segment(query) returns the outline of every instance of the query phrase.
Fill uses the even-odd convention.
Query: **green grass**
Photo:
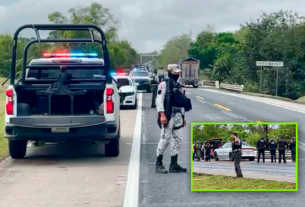
[[[215,189],[296,189],[296,184],[294,183],[284,182],[272,181],[255,179],[241,178],[236,179],[232,177],[227,176],[213,175],[215,176],[209,175],[204,175],[193,173],[193,188],[194,190]]]
[[[0,78],[0,107],[1,105],[0,110],[0,161],[8,156],[8,149],[7,145],[8,145],[7,139],[4,138],[4,123],[5,101],[5,93],[6,87],[3,87],[1,86],[5,79],[4,78]]]

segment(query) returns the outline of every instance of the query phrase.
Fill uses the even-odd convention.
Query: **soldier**
[[[293,137],[291,140],[289,148],[290,148],[292,157],[292,161],[295,162],[296,157],[295,156],[296,150],[295,152],[296,148],[295,150],[296,146],[296,137],[294,134]]]
[[[199,141],[197,141],[196,147],[197,161],[200,161],[201,153],[201,145]]]
[[[274,140],[274,138],[271,138],[271,141],[268,145],[269,150],[270,148],[271,159],[271,163],[273,163],[273,158],[276,164],[276,154],[277,144]]]
[[[277,144],[279,147],[279,164],[281,164],[281,158],[283,155],[284,164],[286,164],[286,160],[285,155],[286,145],[287,147],[287,151],[288,149],[288,144],[284,139],[282,135],[280,139],[277,143]]]
[[[261,137],[260,141],[259,139],[257,143],[258,154],[259,152],[258,157],[257,163],[259,163],[260,159],[260,156],[262,153],[263,157],[263,163],[265,163],[265,155],[266,141],[265,142],[264,137]]]
[[[207,142],[205,146],[206,156],[206,157],[205,161],[210,162],[210,153],[211,147],[209,142]]]
[[[163,165],[162,161],[164,152],[168,146],[168,145],[172,137],[171,152],[171,163],[169,169],[169,173],[174,173],[187,172],[187,168],[182,168],[177,162],[180,149],[183,138],[181,132],[181,128],[185,126],[186,122],[184,119],[184,112],[191,110],[191,103],[189,99],[181,92],[181,86],[177,82],[179,75],[181,71],[178,67],[168,67],[168,77],[163,82],[159,83],[156,100],[156,106],[158,113],[158,124],[161,129],[161,137],[157,148],[157,152],[156,173],[162,173],[164,174],[168,172]],[[201,156],[197,153],[197,157]]]
[[[241,151],[242,143],[240,139],[238,138],[237,133],[231,133],[231,137],[233,138],[232,145],[232,151],[234,155],[234,163],[236,175],[235,179],[236,178],[243,177],[240,165],[241,158],[242,156]]]

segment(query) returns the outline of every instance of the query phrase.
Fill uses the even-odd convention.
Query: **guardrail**
[[[234,91],[237,91],[242,92],[244,88],[244,85],[234,85],[230,84],[220,83],[220,88],[223,89]]]
[[[292,158],[291,153],[291,151],[285,151],[285,158],[287,159],[291,159]],[[270,151],[265,151],[265,159],[271,159],[271,156]],[[276,152],[276,157],[277,161],[279,157],[279,153],[277,150]],[[258,151],[256,157],[257,159],[258,157]],[[260,158],[262,159],[262,154]]]
[[[199,82],[199,85],[202,86],[206,85],[215,87],[215,81],[205,80],[203,80]]]

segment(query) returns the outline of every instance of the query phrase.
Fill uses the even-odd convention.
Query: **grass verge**
[[[5,102],[5,93],[6,87],[3,87],[0,85],[0,121],[0,161],[8,156],[8,149],[7,145],[8,145],[7,139],[4,138],[4,124]],[[5,79],[1,78],[0,79],[0,84],[2,84],[3,83]]]
[[[209,175],[205,175],[193,173],[193,189],[205,189],[203,190],[212,189],[216,189],[220,190],[225,189],[276,189],[296,189],[296,184],[294,183],[285,182],[271,181],[259,179],[255,179],[243,178],[236,179],[232,177],[227,176],[213,175],[215,176]]]

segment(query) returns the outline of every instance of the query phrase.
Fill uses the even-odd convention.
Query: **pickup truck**
[[[5,132],[5,136],[9,141],[9,152],[12,158],[16,159],[25,157],[27,148],[27,141],[40,141],[57,143],[87,140],[94,142],[99,141],[105,144],[105,152],[106,156],[119,156],[120,122],[120,100],[117,83],[111,77],[109,73],[110,69],[110,61],[105,36],[102,30],[95,25],[51,25],[35,24],[33,25],[24,25],[17,30],[14,39],[10,84],[6,92]],[[92,53],[88,54],[82,53],[66,53],[60,54],[44,53],[42,58],[34,59],[27,66],[27,51],[30,45],[40,42],[95,42],[101,44],[103,49],[103,58],[98,58],[96,54]],[[36,32],[38,38],[28,43],[25,49],[21,80],[15,81],[16,55],[18,36],[19,32],[28,28],[33,28]],[[40,39],[39,30],[88,30],[91,34],[91,38],[85,39]],[[102,40],[95,39],[92,30],[96,30],[102,38]]]

